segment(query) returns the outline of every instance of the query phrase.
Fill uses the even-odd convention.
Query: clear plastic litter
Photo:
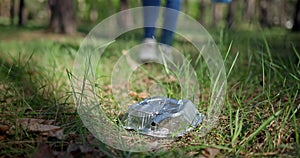
[[[181,137],[186,133],[190,131],[200,124],[204,120],[204,115],[200,113],[194,104],[189,100],[177,100],[169,98],[161,97],[152,97],[144,100],[138,103],[131,105],[128,110],[126,118],[124,122],[124,128],[130,130],[134,130],[142,134],[162,138]]]

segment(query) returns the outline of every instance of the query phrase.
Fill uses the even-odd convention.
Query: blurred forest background
[[[199,128],[165,146],[162,151],[158,152],[133,153],[116,150],[106,145],[94,137],[85,126],[76,110],[69,81],[72,67],[78,50],[84,37],[93,27],[104,19],[122,10],[142,6],[141,0],[0,0],[0,157],[67,157],[66,155],[77,157],[213,157],[218,154],[222,157],[265,157],[269,156],[284,157],[300,157],[300,73],[300,0],[234,0],[230,3],[213,3],[214,0],[182,0],[182,12],[186,13],[197,20],[207,29],[214,39],[223,58],[226,69],[228,90],[222,113],[219,118],[219,125],[204,137],[199,137]],[[110,74],[120,56],[125,54],[128,49],[141,43],[142,35],[142,29],[137,29],[124,34],[118,38],[118,42],[114,42],[108,46],[99,63],[99,75],[95,84],[103,109],[113,122],[118,122],[120,114],[117,103],[113,98]],[[150,96],[150,92],[144,93],[140,87],[163,85],[170,96],[178,93],[179,83],[168,75],[157,65],[145,65],[130,78],[133,84],[130,93],[134,100],[143,99],[146,94]],[[196,62],[195,67],[203,92],[199,97],[202,102],[198,106],[200,110],[206,111],[206,107],[209,103],[209,88],[210,83],[208,69],[203,61],[198,63],[198,51],[191,43],[181,36],[176,36],[173,46],[179,50],[183,50],[183,54]],[[131,27],[132,16],[124,14],[122,19],[115,23],[122,27]],[[37,126],[45,128],[28,128]],[[163,5],[167,0],[162,0]]]
[[[75,34],[78,28],[86,28],[121,10],[134,7],[142,6],[141,1],[137,0],[29,0],[0,0],[0,25],[37,26],[47,26],[48,31],[59,33]],[[260,27],[266,28],[277,27],[299,31],[299,27],[300,15],[299,10],[300,0],[233,0],[230,4],[222,3],[213,3],[209,0],[182,0],[182,11],[188,14],[199,21],[203,25],[207,27],[226,27],[234,29],[256,29]],[[130,21],[130,15],[124,15],[124,19],[121,19],[120,24],[126,26]]]

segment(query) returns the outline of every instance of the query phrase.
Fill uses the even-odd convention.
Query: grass
[[[166,147],[169,150],[144,153],[129,153],[113,149],[96,140],[92,144],[97,147],[106,155],[110,157],[183,157],[200,156],[208,148],[215,148],[220,149],[219,156],[268,156],[295,157],[299,156],[300,140],[299,141],[300,115],[299,111],[300,103],[300,69],[299,34],[292,34],[283,30],[274,29],[255,32],[251,31],[210,30],[223,56],[227,72],[227,89],[226,100],[220,116],[218,126],[205,136],[200,138],[198,128],[181,138],[174,141],[171,145]],[[44,142],[51,144],[52,149],[58,151],[65,151],[70,142],[83,143],[89,142],[91,135],[83,125],[74,106],[71,89],[66,70],[71,70],[73,61],[80,43],[83,37],[67,37],[56,35],[46,34],[38,29],[23,29],[19,32],[17,28],[11,28],[0,26],[0,30],[6,30],[0,37],[0,97],[1,103],[0,116],[0,123],[9,124],[10,130],[5,134],[6,138],[0,141],[0,155],[7,157],[29,157],[36,151],[39,143]],[[107,115],[113,120],[119,117],[120,113],[117,106],[112,97],[111,89],[108,85],[110,81],[111,71],[123,49],[128,49],[139,43],[141,32],[137,30],[124,35],[118,38],[118,42],[109,46],[101,59],[102,64],[97,71],[97,87],[99,98]],[[176,81],[170,80],[163,67],[156,65],[145,65],[137,70],[131,77],[132,83],[132,91],[140,94],[154,83],[165,86],[169,96],[176,97],[179,89]],[[196,49],[184,39],[177,37],[174,46],[178,48],[184,48],[184,54],[194,59],[189,62],[193,64],[199,78],[201,92],[199,110],[205,112],[208,103],[210,83],[208,70],[202,58],[196,59]],[[24,130],[17,125],[16,118],[31,118],[54,119],[56,124],[64,128],[65,140],[61,140],[45,138],[36,133]],[[133,94],[132,99],[141,100],[139,96]]]

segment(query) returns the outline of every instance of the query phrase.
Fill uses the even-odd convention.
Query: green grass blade
[[[266,126],[270,124],[270,122],[274,120],[282,111],[283,110],[278,110],[280,111],[277,111],[274,115],[270,116],[267,120],[262,123],[257,130],[256,130],[251,134],[240,142],[239,145],[246,145],[244,144],[248,142],[249,141],[250,141],[258,134],[264,129],[266,128]]]

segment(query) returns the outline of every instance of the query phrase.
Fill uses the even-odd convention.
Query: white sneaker
[[[173,60],[172,51],[173,51],[171,46],[163,44],[159,44],[158,46],[156,40],[149,38],[145,38],[143,41],[140,52],[139,51],[138,57],[138,61],[142,63],[145,62],[157,62],[161,63],[166,62],[172,62]]]
[[[142,43],[141,49],[138,55],[138,61],[142,63],[144,62],[157,61],[159,59],[156,52],[157,52],[157,44],[156,40],[155,40],[151,38],[145,38]]]
[[[160,44],[159,46],[158,53],[159,58],[160,56],[160,61],[165,61],[163,60],[170,62],[171,62],[173,61],[173,57],[172,52],[173,51],[171,46],[163,44]]]

